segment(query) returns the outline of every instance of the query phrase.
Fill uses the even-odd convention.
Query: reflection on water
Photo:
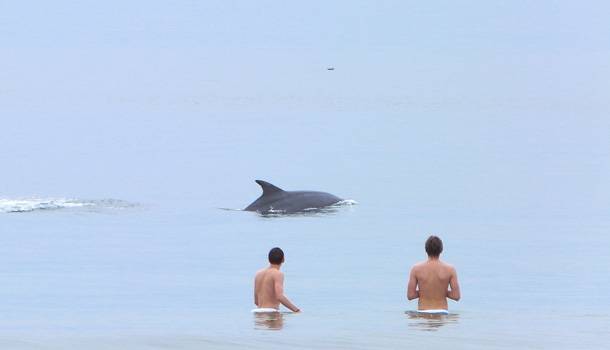
[[[255,321],[254,327],[255,329],[270,330],[281,330],[283,327],[283,316],[281,312],[265,312],[263,313],[254,313],[254,323]]]
[[[451,313],[446,315],[440,314],[436,314],[420,313],[416,311],[407,311],[404,313],[408,316],[409,322],[409,326],[423,331],[436,331],[440,328],[446,325],[453,324],[457,324],[459,320],[459,314]]]

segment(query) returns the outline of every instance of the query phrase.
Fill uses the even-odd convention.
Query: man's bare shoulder
[[[283,272],[280,271],[276,269],[270,268],[264,268],[257,271],[255,276],[257,278],[261,276],[266,275],[270,276],[274,278],[278,276],[283,276]]]
[[[426,262],[427,261],[421,261],[416,263],[412,266],[411,271],[416,272],[421,270],[425,266]]]
[[[270,274],[271,272],[272,276],[277,277],[283,277],[284,275],[285,274],[281,271],[276,269],[271,269]]]
[[[255,275],[255,279],[256,277],[257,279],[268,273],[269,268],[263,268],[259,270],[258,270]]]
[[[443,261],[441,261],[441,263],[444,269],[446,269],[448,271],[452,272],[452,273],[456,271],[455,267],[451,264],[447,263]]]

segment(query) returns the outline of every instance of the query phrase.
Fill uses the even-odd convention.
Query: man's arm
[[[452,267],[451,270],[451,275],[449,284],[451,289],[447,292],[447,297],[453,300],[458,301],[460,300],[461,296],[460,289],[458,281],[456,269]]]
[[[293,304],[284,294],[283,289],[284,275],[280,271],[275,277],[275,282],[274,288],[276,297],[279,302],[283,305],[289,309],[294,312],[298,312],[301,310]]]
[[[417,279],[414,272],[415,268],[414,266],[410,271],[410,275],[407,290],[407,296],[408,300],[412,300],[418,298],[419,298],[419,292],[417,289]]]
[[[257,306],[259,306],[258,300],[257,289],[257,283],[258,273],[255,277],[254,286],[254,304]]]

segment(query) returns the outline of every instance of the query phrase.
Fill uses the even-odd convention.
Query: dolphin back
[[[274,211],[285,213],[294,213],[307,210],[323,208],[340,202],[342,199],[329,193],[314,191],[285,191],[265,181],[259,180],[255,180],[261,187],[263,191],[261,196],[244,209],[246,211],[256,211],[262,213],[266,213]]]

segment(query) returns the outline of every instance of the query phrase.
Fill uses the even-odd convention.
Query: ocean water
[[[398,348],[513,349],[606,349],[610,343],[610,62],[606,4],[511,3],[315,2],[282,6],[274,2],[103,2],[87,4],[69,2],[3,3],[0,10],[0,288],[0,349],[394,349]],[[413,317],[417,302],[405,300],[410,266],[426,258],[423,245],[430,233],[442,237],[445,248],[441,258],[457,267],[463,299],[449,304],[450,315],[437,318]],[[239,210],[261,195],[255,179],[265,180],[287,190],[322,190],[354,202],[330,212],[265,216]],[[285,293],[304,313],[257,317],[253,315],[253,273],[267,265],[267,252],[277,245],[285,250]]]
[[[133,159],[152,157],[145,165],[159,185],[145,190],[127,170],[125,183],[115,182],[113,192],[94,187],[105,177],[96,173],[82,197],[4,196],[0,203],[0,273],[3,283],[0,293],[0,345],[10,349],[303,348],[395,348],[408,346],[474,348],[604,348],[610,338],[610,284],[605,277],[610,271],[610,223],[593,197],[584,198],[574,195],[601,185],[581,179],[608,175],[607,171],[596,166],[608,160],[584,146],[575,150],[570,140],[551,138],[530,140],[538,149],[507,146],[530,138],[538,129],[519,136],[498,128],[465,136],[472,124],[460,128],[458,136],[426,117],[376,113],[294,115],[254,120],[246,113],[205,120],[205,137],[184,141],[168,120],[160,130],[175,133],[177,148],[159,132],[128,152]],[[450,316],[431,319],[412,317],[417,304],[406,300],[406,286],[410,265],[425,258],[423,242],[431,233],[441,236],[446,246],[442,258],[456,266],[463,292],[462,301],[450,303]],[[254,179],[263,178],[283,188],[323,190],[358,202],[327,213],[268,217],[249,212],[220,208],[244,208],[261,193]],[[251,315],[254,271],[265,266],[267,250],[276,245],[286,250],[286,293],[304,312],[263,319]],[[82,158],[72,157],[74,164],[90,164],[89,153],[111,158],[113,143],[88,145]],[[49,183],[49,195],[72,188],[70,181]],[[176,168],[176,158],[187,165],[196,161],[195,175]],[[65,172],[79,190],[88,184]],[[582,142],[605,144],[608,140],[590,138]],[[596,130],[581,129],[582,135]]]

